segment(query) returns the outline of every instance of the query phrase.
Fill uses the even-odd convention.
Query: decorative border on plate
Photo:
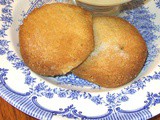
[[[146,120],[147,119],[151,118],[152,116],[151,111],[150,113],[149,109],[152,105],[156,106],[155,105],[160,103],[160,93],[156,94],[150,93],[147,94],[147,100],[145,101],[146,105],[139,109],[134,111],[127,111],[123,110],[119,107],[118,107],[115,109],[107,109],[105,114],[101,116],[97,116],[91,117],[83,115],[82,112],[77,110],[75,106],[72,104],[66,108],[59,108],[59,110],[57,111],[48,110],[48,109],[42,107],[37,101],[37,97],[35,96],[30,97],[30,93],[23,94],[15,92],[15,91],[10,88],[9,87],[5,82],[7,79],[7,74],[8,70],[6,69],[0,69],[0,92],[1,90],[0,96],[4,97],[3,98],[14,106],[28,114],[35,117],[39,119],[45,119],[50,120],[56,115],[60,115],[64,117],[78,119],[76,118],[80,118],[83,120],[99,120],[103,119],[112,120],[117,120],[121,119],[125,120],[142,119]]]

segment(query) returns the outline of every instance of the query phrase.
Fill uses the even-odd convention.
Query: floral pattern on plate
[[[104,119],[113,120],[117,120],[121,119],[125,120],[132,119],[130,120],[139,119],[147,119],[159,113],[154,112],[152,108],[159,105],[160,101],[160,91],[155,91],[150,88],[155,84],[159,82],[160,78],[159,63],[157,62],[159,51],[159,39],[158,32],[160,32],[160,28],[159,24],[156,20],[159,18],[158,14],[151,9],[150,4],[154,6],[157,10],[160,10],[159,5],[159,1],[157,0],[152,1],[146,5],[143,5],[143,2],[136,0],[129,4],[120,16],[127,20],[136,27],[140,32],[144,38],[147,44],[149,51],[149,55],[144,68],[142,72],[142,75],[131,83],[123,87],[111,90],[105,90],[101,87],[76,77],[74,74],[70,73],[65,76],[59,76],[53,79],[49,78],[55,83],[53,84],[49,83],[48,80],[43,80],[43,78],[32,73],[28,67],[24,63],[13,46],[13,41],[11,35],[8,31],[11,31],[11,27],[18,35],[18,28],[20,24],[22,24],[24,18],[36,7],[40,7],[46,3],[57,2],[68,2],[68,0],[31,0],[27,1],[27,5],[24,11],[22,6],[18,13],[22,17],[17,19],[13,15],[15,8],[16,4],[22,4],[24,1],[19,2],[11,0],[2,0],[0,3],[0,8],[1,12],[0,19],[0,56],[5,63],[0,62],[0,95],[7,101],[14,106],[26,113],[39,119],[52,119],[58,115],[69,118],[78,119],[78,118],[90,120],[90,119],[99,120]],[[11,83],[11,71],[17,71],[17,77],[19,73],[23,78],[21,85],[25,87],[23,92],[15,90]],[[137,105],[139,101],[141,104],[132,109],[126,109],[132,106],[133,100]],[[15,23],[14,19],[19,22],[15,29],[13,26]],[[92,112],[86,111],[85,105],[88,105],[88,109],[91,108]],[[136,97],[140,95],[144,97],[140,100]],[[79,89],[70,89],[70,87],[79,87]],[[149,66],[154,66],[156,64],[153,71]],[[127,8],[135,8],[130,10]],[[64,84],[68,87],[63,87]],[[141,6],[138,5],[141,3]],[[23,89],[22,87],[18,88]],[[138,102],[134,101],[138,100]],[[55,105],[55,107],[51,106]],[[13,76],[14,79],[14,73]]]

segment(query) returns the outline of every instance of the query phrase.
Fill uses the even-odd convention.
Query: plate
[[[32,72],[23,62],[19,50],[19,27],[22,23],[24,18],[35,8],[40,7],[45,4],[49,4],[53,2],[63,2],[67,3],[71,1],[65,0],[1,0],[0,3],[0,96],[12,105],[25,113],[38,119],[44,119],[48,120],[55,119],[72,119],[95,120],[146,120],[160,113],[160,91],[159,87],[160,83],[160,43],[160,0],[148,0],[144,1],[140,0],[134,0],[130,3],[123,6],[123,10],[119,16],[127,20],[137,28],[144,38],[147,44],[148,50],[148,58],[142,71],[136,79],[124,86],[118,88],[112,89],[101,88],[100,86],[91,83],[79,78],[70,72],[66,76],[50,77],[42,77]]]

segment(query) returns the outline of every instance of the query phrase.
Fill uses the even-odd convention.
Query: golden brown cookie
[[[80,77],[89,81],[97,84],[104,87],[108,87],[111,88],[120,86],[125,84],[129,82],[135,78],[138,75],[142,68],[146,59],[147,55],[147,49],[146,44],[142,37],[136,28],[132,25],[126,21],[120,18],[116,17],[96,17],[93,21],[94,34],[95,44],[95,49],[87,59],[85,62],[75,69],[74,68],[73,73]]]
[[[93,49],[94,45],[93,34],[92,22],[92,18],[91,13],[79,7],[67,4],[56,3],[52,4],[46,5],[38,9],[36,9],[28,15],[28,16],[24,21],[22,26],[20,26],[19,36],[20,40],[20,51],[23,59],[27,66],[33,71],[37,73],[42,75],[51,76],[65,74],[80,64],[86,59]]]

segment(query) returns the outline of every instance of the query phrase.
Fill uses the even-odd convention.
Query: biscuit
[[[147,55],[147,48],[146,44],[144,40],[136,28],[129,23],[127,21],[117,17],[95,17],[93,20],[94,37],[95,41],[95,49],[83,64],[82,64],[75,69],[73,71],[74,74],[80,77],[89,81],[97,84],[103,87],[105,87],[112,88],[121,86],[129,82],[135,78],[138,75],[142,68],[145,62]]]
[[[24,19],[23,23],[20,27],[19,35],[20,41],[20,51],[23,59],[26,65],[33,71],[41,75],[48,76],[52,76],[65,74],[73,69],[83,62],[89,55],[93,49],[94,45],[93,35],[92,18],[91,13],[79,7],[72,5],[60,3],[56,3],[52,4],[48,4],[36,9],[28,15],[26,19]]]

